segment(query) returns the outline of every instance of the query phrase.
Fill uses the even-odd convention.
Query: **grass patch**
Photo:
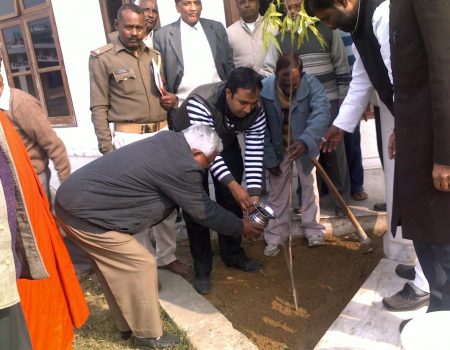
[[[135,349],[128,340],[122,340],[119,332],[114,325],[110,316],[107,303],[95,274],[93,274],[81,284],[87,301],[89,306],[90,315],[85,325],[76,331],[74,342],[74,350],[116,350]],[[170,348],[173,350],[195,350],[188,340],[185,332],[179,329],[177,326],[164,311],[160,309],[163,325],[165,331],[177,335],[181,339],[180,344],[176,347]]]

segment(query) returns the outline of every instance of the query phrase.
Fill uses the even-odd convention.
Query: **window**
[[[15,0],[0,0],[0,20],[1,20],[17,16],[18,9]]]
[[[51,5],[49,0],[0,0],[0,38],[1,52],[8,79],[9,85],[27,92],[39,99],[45,108],[51,123],[56,126],[75,126],[76,122],[64,67]]]
[[[224,0],[224,4],[226,21],[226,26],[228,27],[240,18],[237,8],[236,4],[236,0]],[[276,1],[274,0],[260,0],[260,14],[263,15],[269,6],[270,3]],[[280,10],[279,8],[279,11],[283,12],[284,7],[282,5]]]
[[[239,14],[237,9],[236,0],[224,0],[224,5],[226,21],[226,27],[230,26],[232,24],[240,18]]]
[[[106,37],[111,32],[115,31],[114,22],[117,16],[117,13],[122,4],[128,3],[132,2],[129,0],[100,0],[100,4],[105,31]]]

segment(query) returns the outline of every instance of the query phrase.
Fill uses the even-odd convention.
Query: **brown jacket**
[[[10,104],[10,108],[7,114],[12,121],[15,128],[22,140],[30,157],[32,165],[38,175],[47,169],[50,158],[53,162],[61,183],[71,174],[71,168],[64,143],[57,135],[53,129],[43,108],[38,100],[31,95],[19,89],[11,88]]]
[[[391,60],[395,91],[395,115],[396,161],[392,226],[402,225],[404,237],[423,243],[440,244],[450,244],[450,193],[436,190],[433,185],[432,178],[433,163],[450,166],[450,101],[449,97],[450,87],[450,41],[448,35],[450,31],[448,16],[450,12],[450,1],[397,0],[391,1],[390,24]]]
[[[109,122],[136,123],[149,123],[167,120],[167,113],[160,105],[159,99],[160,95],[154,82],[151,62],[153,58],[157,64],[160,60],[158,52],[147,47],[142,43],[139,57],[135,57],[119,40],[118,33],[114,32],[110,36],[111,43],[91,52],[89,61],[90,81],[90,88],[92,120],[98,140],[99,152],[106,153],[113,150],[112,137],[109,126]]]

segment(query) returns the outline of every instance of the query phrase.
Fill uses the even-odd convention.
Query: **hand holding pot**
[[[243,220],[243,228],[242,237],[245,239],[251,240],[252,241],[258,239],[264,231],[264,226],[261,225],[247,220]]]
[[[233,197],[243,211],[246,210],[252,206],[252,205],[249,194],[248,193],[237,181],[233,180],[227,186],[231,193]]]

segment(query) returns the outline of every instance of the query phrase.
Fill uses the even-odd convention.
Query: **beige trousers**
[[[267,244],[276,245],[284,243],[289,238],[289,212],[291,209],[289,206],[289,192],[291,188],[289,184],[293,176],[289,159],[285,156],[279,166],[282,173],[280,176],[275,176],[269,173],[270,192],[267,204],[273,209],[278,219],[270,221],[264,232],[264,237]],[[320,214],[319,197],[316,179],[316,172],[315,168],[307,175],[305,175],[299,158],[295,162],[301,183],[302,189],[302,220],[301,227],[306,238],[317,236],[323,237],[325,233],[325,227],[320,224]]]
[[[95,267],[115,324],[119,331],[132,331],[135,336],[142,337],[157,338],[163,334],[162,325],[159,312],[157,275],[155,258],[151,255],[149,251],[130,235],[114,231],[97,234],[76,229],[63,223],[59,218],[59,223],[66,233],[84,249],[94,262]]]

